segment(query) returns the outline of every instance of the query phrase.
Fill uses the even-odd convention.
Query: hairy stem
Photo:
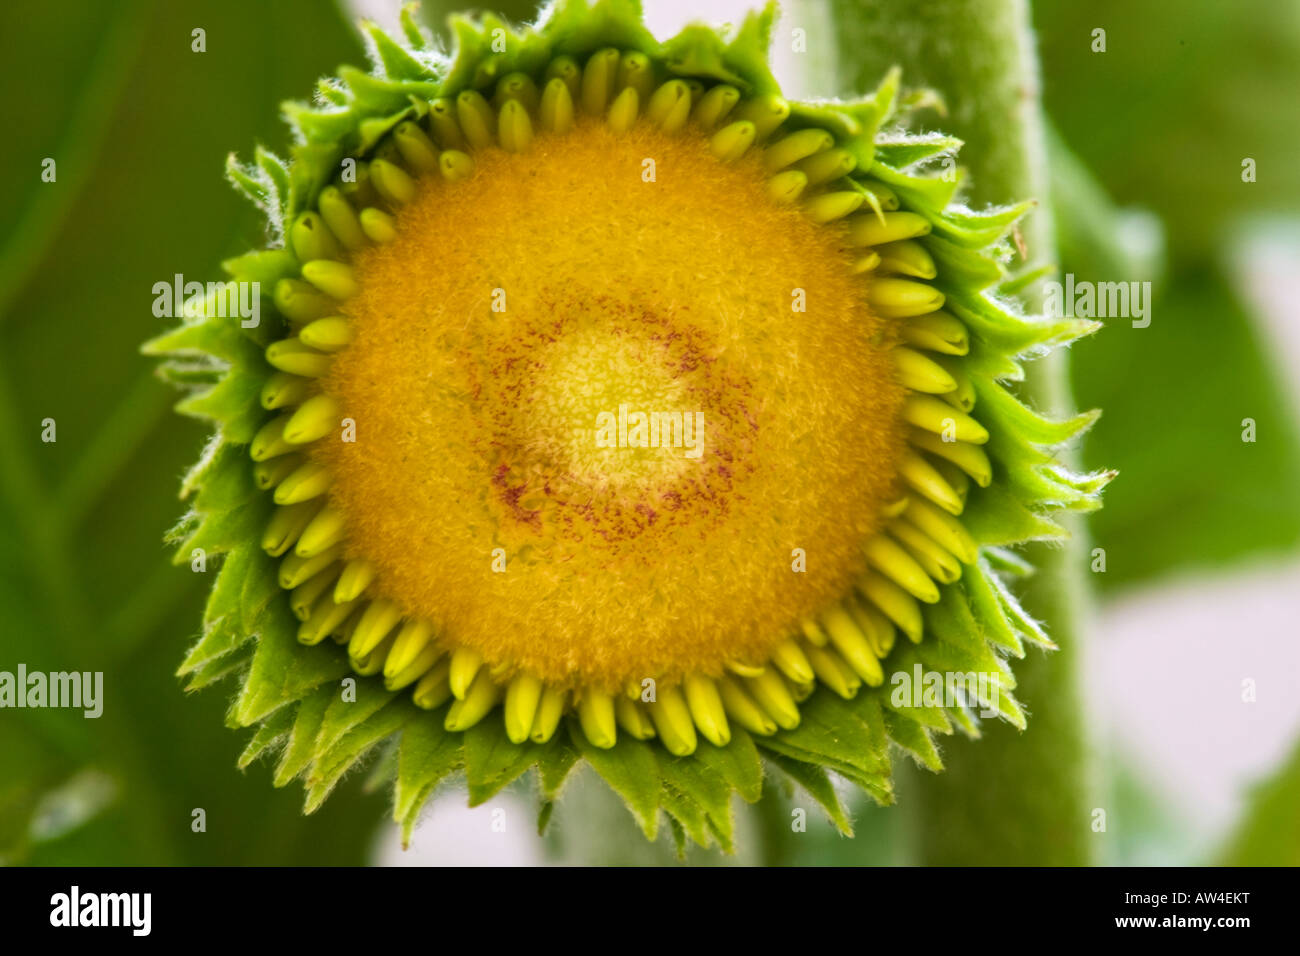
[[[1033,651],[1017,667],[1018,695],[1030,711],[1029,729],[1023,734],[1006,725],[986,725],[985,739],[976,743],[956,739],[945,749],[946,772],[917,780],[912,797],[919,820],[921,862],[937,864],[1086,864],[1093,858],[1091,809],[1097,805],[1089,788],[1089,751],[1079,685],[1082,629],[1080,619],[1087,606],[1086,542],[1078,526],[1067,548],[1032,547],[1025,550],[1040,570],[1026,588],[1025,601],[1062,649],[1047,656]],[[834,24],[834,36],[808,35],[809,57],[834,51],[841,89],[823,91],[847,96],[873,88],[887,67],[901,65],[906,88],[930,87],[943,95],[949,113],[937,125],[966,141],[959,160],[971,173],[970,205],[1005,204],[1031,196],[1041,204],[1019,227],[1028,259],[1035,264],[1055,261],[1035,49],[1026,0],[928,0],[924,4],[882,0],[798,0],[791,11],[796,27],[802,16]],[[1030,365],[1021,396],[1039,409],[1061,414],[1072,411],[1065,353],[1060,352]]]

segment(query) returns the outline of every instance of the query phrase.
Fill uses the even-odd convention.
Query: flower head
[[[195,506],[175,534],[186,557],[195,547],[225,554],[198,642],[182,668],[196,686],[239,672],[232,724],[258,727],[245,761],[282,745],[277,782],[305,776],[311,809],[372,746],[386,746],[398,817],[409,829],[437,782],[462,769],[477,803],[536,765],[546,801],[583,758],[626,799],[649,835],[665,810],[679,839],[731,844],[730,792],[757,799],[763,759],[822,794],[847,827],[823,775],[831,769],[887,803],[893,746],[938,769],[934,733],[976,732],[979,709],[1024,726],[1006,658],[1047,639],[1012,597],[999,574],[1016,565],[999,547],[1060,534],[1050,510],[1092,508],[1106,476],[1069,474],[1049,452],[1093,420],[1046,421],[1011,395],[1020,356],[1091,331],[1084,323],[1023,318],[1000,296],[1007,232],[1028,206],[973,212],[953,203],[958,177],[929,176],[914,167],[957,148],[954,140],[881,132],[895,111],[897,75],[861,102],[811,105],[784,100],[764,62],[772,11],[750,17],[733,38],[696,26],[661,44],[648,35],[633,3],[573,0],[520,33],[493,19],[456,21],[457,51],[442,57],[405,15],[405,45],[368,26],[376,67],[321,83],[319,103],[287,111],[300,141],[289,164],[265,152],[230,176],[268,212],[276,245],[225,264],[234,279],[273,288],[274,319],[254,329],[202,312],[149,346],[201,389],[182,409],[217,421],[218,432],[185,486]]]

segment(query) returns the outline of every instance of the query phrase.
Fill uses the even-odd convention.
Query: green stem
[[[1097,806],[1088,785],[1088,747],[1078,682],[1082,632],[1078,621],[1087,604],[1086,543],[1080,527],[1071,527],[1074,537],[1065,549],[1034,546],[1026,550],[1039,569],[1025,593],[1026,606],[1042,620],[1062,650],[1049,656],[1035,653],[1017,665],[1018,695],[1031,711],[1029,728],[1023,735],[1006,725],[989,726],[981,742],[955,740],[946,748],[946,772],[919,780],[912,796],[919,819],[920,859],[932,864],[1086,864],[1093,858],[1092,808]],[[796,19],[805,6],[819,10],[828,5],[835,33],[825,41],[834,47],[841,89],[821,92],[848,95],[872,89],[887,68],[898,63],[908,88],[928,87],[942,94],[949,113],[934,124],[966,141],[959,158],[973,180],[968,200],[974,206],[1009,203],[1032,195],[1041,204],[1019,227],[1029,258],[1037,263],[1054,261],[1036,55],[1025,0],[929,0],[922,4],[892,0],[800,0],[793,5]],[[1063,414],[1072,410],[1064,351],[1030,365],[1021,397],[1042,410]],[[808,35],[809,56],[814,56],[816,36]]]

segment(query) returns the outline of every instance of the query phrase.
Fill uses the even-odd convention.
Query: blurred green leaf
[[[167,324],[152,314],[153,284],[179,273],[198,281],[219,278],[219,261],[262,244],[261,216],[224,181],[224,161],[231,148],[248,156],[257,142],[282,143],[279,103],[309,94],[315,77],[361,55],[360,45],[334,6],[310,0],[82,3],[10,5],[0,42],[0,86],[7,90],[6,117],[22,133],[0,155],[0,290],[0,442],[0,669],[104,671],[104,713],[96,720],[71,710],[6,710],[0,726],[0,854],[12,861],[47,864],[360,863],[385,802],[350,791],[310,820],[301,817],[301,795],[273,790],[264,766],[240,776],[235,763],[246,740],[224,728],[222,695],[186,698],[174,673],[198,627],[208,576],[171,566],[161,538],[180,513],[176,480],[206,438],[199,425],[169,414],[174,392],[154,379],[138,345]],[[57,443],[41,442],[41,421],[57,421]],[[194,808],[206,810],[207,833],[190,831]],[[205,29],[206,52],[192,52],[192,30]],[[40,179],[45,158],[55,159],[56,181]],[[103,784],[91,793],[77,781]]]
[[[1151,326],[1135,329],[1127,318],[1110,319],[1101,333],[1072,347],[1075,389],[1079,406],[1102,408],[1103,418],[1087,437],[1086,465],[1116,468],[1120,475],[1106,490],[1105,507],[1091,518],[1095,544],[1106,549],[1106,573],[1094,576],[1102,589],[1132,584],[1175,570],[1220,565],[1259,552],[1293,547],[1300,539],[1300,438],[1285,388],[1248,311],[1217,265],[1184,257],[1164,276],[1158,226],[1141,213],[1119,209],[1059,137],[1052,137],[1052,184],[1063,276],[1072,273],[1078,281],[1152,281]],[[1257,423],[1257,442],[1242,442],[1243,420],[1250,417]]]
[[[1099,845],[1099,863],[1109,866],[1183,866],[1203,863],[1193,827],[1164,794],[1159,793],[1157,784],[1138,758],[1125,752],[1120,743],[1110,751],[1108,760],[1109,774],[1104,798],[1099,803],[1106,814],[1104,831],[1094,832]]]
[[[1166,279],[1164,226],[1155,214],[1147,210],[1120,208],[1051,124],[1046,131],[1056,240],[1060,261],[1065,264],[1062,271],[1074,271],[1079,277],[1102,278],[1112,281],[1151,281],[1157,291]]]
[[[1258,787],[1253,793],[1249,809],[1220,862],[1224,865],[1243,866],[1300,866],[1300,755],[1300,744],[1286,763],[1281,767],[1274,777]]]
[[[1300,211],[1300,166],[1294,160],[1300,140],[1295,122],[1295,97],[1300,85],[1300,5],[1266,0],[1188,4],[1182,0],[1100,0],[1085,5],[1069,0],[1040,0],[1032,5],[1039,38],[1046,107],[1063,134],[1118,202],[1154,208],[1169,227],[1169,245],[1181,254],[1203,255],[1221,246],[1228,221],[1244,211]],[[1257,183],[1242,182],[1242,159],[1249,157],[1257,162]],[[1093,52],[1093,30],[1105,29],[1106,52]]]
[[[1240,300],[1216,268],[1180,269],[1153,303],[1151,326],[1133,329],[1127,319],[1115,320],[1095,339],[1077,344],[1072,351],[1079,404],[1104,408],[1103,418],[1090,435],[1085,454],[1090,467],[1111,466],[1121,473],[1106,491],[1106,505],[1091,521],[1096,545],[1106,550],[1106,573],[1095,575],[1103,588],[1127,584],[1175,569],[1217,566],[1260,551],[1290,549],[1300,541],[1300,455],[1289,400],[1266,359],[1264,349]],[[1244,419],[1256,422],[1256,442],[1242,441]]]

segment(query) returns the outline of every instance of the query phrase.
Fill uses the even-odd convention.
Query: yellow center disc
[[[565,136],[539,137],[525,153],[481,152],[472,179],[452,184],[429,180],[397,216],[397,239],[359,254],[354,266],[362,291],[344,305],[355,335],[322,384],[356,423],[354,443],[326,437],[311,453],[333,473],[332,501],[347,518],[349,557],[366,558],[378,570],[372,593],[431,623],[443,643],[477,650],[500,674],[529,673],[559,688],[597,687],[612,692],[648,677],[672,682],[690,673],[718,675],[729,660],[759,664],[808,617],[838,602],[866,568],[861,546],[881,527],[883,507],[898,493],[895,464],[905,444],[898,415],[906,390],[896,381],[885,324],[871,313],[842,227],[820,226],[770,197],[759,157],[723,165],[700,136],[669,137],[643,123],[622,135],[585,122]]]

